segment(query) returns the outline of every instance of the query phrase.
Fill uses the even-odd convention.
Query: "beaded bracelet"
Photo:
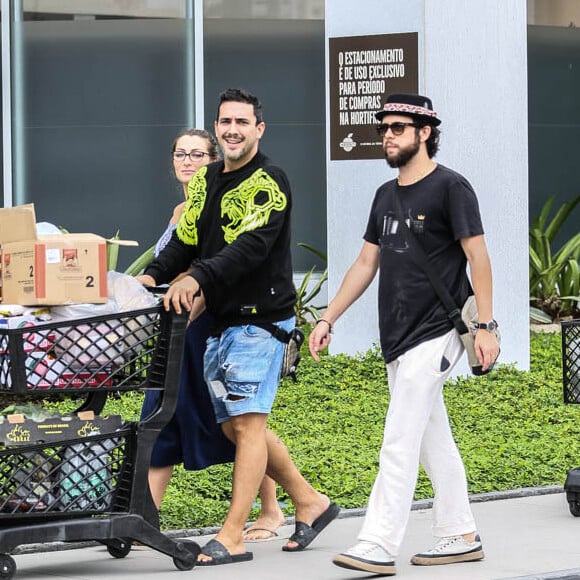
[[[317,325],[321,322],[325,322],[328,325],[329,329],[329,333],[332,334],[333,332],[333,326],[328,320],[321,318],[320,318],[316,321],[316,325]]]

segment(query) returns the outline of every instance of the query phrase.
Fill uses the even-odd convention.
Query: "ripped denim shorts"
[[[207,342],[207,346],[204,358],[204,374],[218,423],[223,423],[231,417],[251,413],[270,414],[279,384],[285,344],[272,336],[268,331],[252,324],[227,328],[219,337],[210,337]],[[294,327],[294,316],[275,324],[281,328],[290,332]]]

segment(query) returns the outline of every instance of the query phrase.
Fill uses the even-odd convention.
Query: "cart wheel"
[[[126,557],[130,553],[132,546],[132,540],[125,538],[116,538],[114,544],[107,544],[107,549],[110,555],[114,557],[120,559]]]
[[[14,560],[11,556],[7,555],[0,555],[0,578],[5,579],[9,579],[13,578],[16,572],[16,564]]]
[[[580,501],[569,501],[569,508],[572,515],[578,517],[580,516]]]
[[[201,551],[200,546],[195,542],[188,540],[180,540],[180,542],[183,546],[184,557],[175,556],[173,559],[174,564],[178,570],[183,571],[191,570],[196,565],[197,557]]]

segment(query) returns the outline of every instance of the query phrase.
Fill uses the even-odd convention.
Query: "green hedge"
[[[563,484],[567,471],[580,464],[580,406],[563,405],[560,334],[531,334],[531,372],[523,372],[505,364],[486,377],[451,380],[446,387],[445,394],[453,430],[465,462],[470,492],[477,493],[533,486]],[[307,479],[318,489],[326,493],[343,508],[364,507],[375,476],[388,398],[383,360],[376,348],[361,356],[324,356],[320,364],[305,355],[299,369],[299,383],[284,380],[269,424],[288,446],[295,462]],[[231,465],[222,465],[191,473],[177,467],[161,510],[161,521],[163,529],[185,529],[218,525],[223,521],[228,508],[231,491]],[[107,412],[138,416],[142,397],[141,393],[127,393],[107,404]],[[432,497],[432,490],[425,474],[420,473],[415,499]],[[279,499],[288,515],[294,513],[287,497],[279,489]],[[251,515],[252,520],[257,514],[256,508]]]

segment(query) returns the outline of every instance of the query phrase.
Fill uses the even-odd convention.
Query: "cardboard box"
[[[123,425],[123,421],[121,415],[113,415],[101,417],[90,411],[73,415],[45,419],[39,422],[26,418],[22,415],[9,415],[0,425],[0,448],[2,444],[8,447],[66,440],[98,434],[112,433],[120,429]]]
[[[36,221],[34,204],[24,204],[26,205],[17,206],[10,208],[0,208],[0,244],[2,241],[11,242],[15,242],[33,239],[37,238],[36,225]]]
[[[56,305],[80,303],[107,303],[107,242],[103,237],[92,234],[61,234],[37,236],[34,207],[30,205],[0,209],[0,242],[2,250],[2,302],[9,304],[34,305]]]
[[[6,243],[2,243],[2,301],[11,304],[34,305],[58,305],[80,303],[107,303],[107,262],[106,239],[92,234],[63,234],[57,235],[42,236],[35,240]]]

